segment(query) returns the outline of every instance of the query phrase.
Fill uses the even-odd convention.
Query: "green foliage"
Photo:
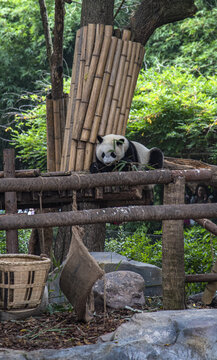
[[[211,234],[207,231],[199,226],[196,225],[191,228],[186,228],[184,235],[185,243],[184,245],[185,249],[185,272],[188,274],[195,274],[210,273],[214,262],[217,256],[217,237]],[[187,293],[196,293],[204,290],[205,285],[202,283],[190,283],[186,285]]]
[[[162,250],[161,239],[158,238],[158,232],[155,232],[154,235],[155,236],[147,235],[147,228],[145,225],[141,225],[134,233],[134,234],[130,236],[126,236],[122,226],[121,225],[116,239],[111,239],[108,241],[106,241],[105,247],[105,251],[111,251],[116,252],[129,258],[135,260],[156,265],[157,266],[161,267],[162,263]]]
[[[147,229],[143,226],[137,229],[134,234],[130,236],[126,236],[121,227],[117,237],[112,239],[106,240],[105,251],[112,251],[128,257],[130,259],[147,263],[162,267],[162,241],[159,237],[160,233],[159,231],[154,233],[155,237],[147,234]],[[194,274],[209,273],[217,256],[217,237],[211,234],[204,229],[196,225],[190,228],[186,228],[184,232],[185,269],[186,274]],[[188,293],[189,294],[198,292],[204,290],[204,284],[198,283],[185,285]]]
[[[19,251],[19,253],[28,253],[28,247],[29,239],[31,234],[31,230],[29,229],[19,229],[18,232]],[[2,254],[6,253],[6,232],[4,231],[0,231],[0,254]]]
[[[25,90],[31,91],[36,89],[36,81],[42,78],[43,73],[49,74],[49,68],[47,58],[44,33],[41,20],[40,9],[38,1],[32,0],[2,0],[0,11],[0,35],[1,39],[0,46],[1,59],[0,76],[0,108],[12,106],[16,98],[16,93],[21,93]],[[70,67],[73,57],[73,52],[76,30],[79,25],[81,7],[77,4],[66,4],[65,9],[64,44],[64,57]],[[52,0],[46,0],[50,29],[52,34],[54,23],[54,8],[55,2]]]
[[[34,101],[35,105],[32,109],[25,111],[25,110],[15,115],[15,126],[12,128],[8,128],[8,131],[11,131],[11,138],[16,149],[17,157],[21,159],[24,164],[28,165],[29,168],[39,168],[42,170],[46,170],[46,150],[47,146],[46,141],[46,109],[45,98],[44,96],[30,95],[30,98]]]
[[[216,101],[217,91],[217,76],[207,77],[201,76],[195,77],[189,70],[179,67],[169,67],[167,68],[162,68],[157,71],[153,69],[141,72],[137,83],[137,87],[131,109],[127,133],[132,138],[136,138],[144,142],[148,147],[157,146],[161,148],[167,156],[184,157],[189,155],[215,164],[217,160],[217,151],[216,147],[217,135],[217,105]]]
[[[148,67],[157,66],[159,63],[167,66],[176,65],[189,68],[197,73],[202,73],[208,75],[215,75],[217,68],[217,40],[216,36],[217,30],[217,24],[216,20],[217,12],[217,0],[207,1],[198,0],[196,3],[198,10],[194,17],[186,19],[183,21],[165,25],[157,29],[154,34],[150,39],[146,46],[146,51],[145,60]]]
[[[46,166],[47,158],[46,159],[47,152],[47,139],[46,134],[47,130],[46,125],[46,111],[45,96],[40,94],[33,94],[23,95],[20,100],[25,101],[27,105],[25,107],[21,108],[19,112],[15,111],[13,115],[15,119],[13,125],[5,129],[9,132],[12,140],[11,145],[16,148],[16,157],[19,158],[23,165],[25,165],[29,168],[38,168],[42,171],[46,171],[47,165]],[[67,78],[64,83],[64,91],[69,93],[70,83],[70,78]],[[45,88],[43,92],[47,92],[48,88]]]

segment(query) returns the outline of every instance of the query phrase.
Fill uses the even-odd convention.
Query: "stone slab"
[[[33,351],[29,352],[23,351],[15,351],[7,349],[0,349],[0,360],[100,360],[198,360],[217,360],[217,309],[197,309],[193,310],[171,311],[162,311],[145,313],[145,312],[134,315],[130,321],[121,325],[116,331],[101,338],[100,342],[94,345],[89,345],[59,350],[55,349]]]

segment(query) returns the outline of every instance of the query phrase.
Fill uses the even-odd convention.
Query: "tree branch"
[[[184,1],[176,0],[143,0],[132,17],[131,20],[131,29],[133,33],[134,37],[134,41],[139,42],[144,45],[145,45],[149,38],[151,36],[155,29],[165,24],[170,23],[187,18],[192,16],[196,13],[197,9],[194,3],[194,0],[182,0]]]
[[[52,40],[50,32],[50,27],[49,27],[47,10],[45,0],[39,0],[39,3],[41,16],[44,32],[46,44],[47,55],[49,63],[50,69],[51,71],[51,59],[53,51],[53,47]]]

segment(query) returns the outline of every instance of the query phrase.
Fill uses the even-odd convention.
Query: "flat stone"
[[[157,266],[128,259],[127,257],[111,252],[92,252],[90,253],[98,263],[105,271],[107,273],[115,271],[120,270],[132,271],[142,276],[145,282],[145,296],[162,296],[162,273],[161,269]]]

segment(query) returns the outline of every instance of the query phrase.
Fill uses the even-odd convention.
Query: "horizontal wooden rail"
[[[60,226],[77,225],[112,222],[143,221],[148,221],[173,220],[191,218],[202,218],[204,217],[209,218],[216,217],[217,211],[217,203],[211,204],[193,204],[187,205],[183,204],[177,205],[158,205],[119,207],[87,210],[40,214],[32,215],[21,214],[11,215],[0,215],[0,229],[3,230],[25,228],[38,228]]]
[[[0,192],[17,191],[42,191],[57,190],[61,191],[66,190],[71,190],[86,189],[103,186],[124,185],[135,185],[158,184],[167,184],[173,181],[178,176],[184,177],[186,181],[210,181],[212,178],[212,171],[209,169],[202,169],[198,170],[159,170],[127,172],[119,172],[109,173],[95,174],[77,174],[77,173],[64,177],[54,177],[20,178],[0,179]]]
[[[189,283],[192,282],[217,282],[217,273],[212,273],[208,274],[199,274],[185,275],[185,282]]]

